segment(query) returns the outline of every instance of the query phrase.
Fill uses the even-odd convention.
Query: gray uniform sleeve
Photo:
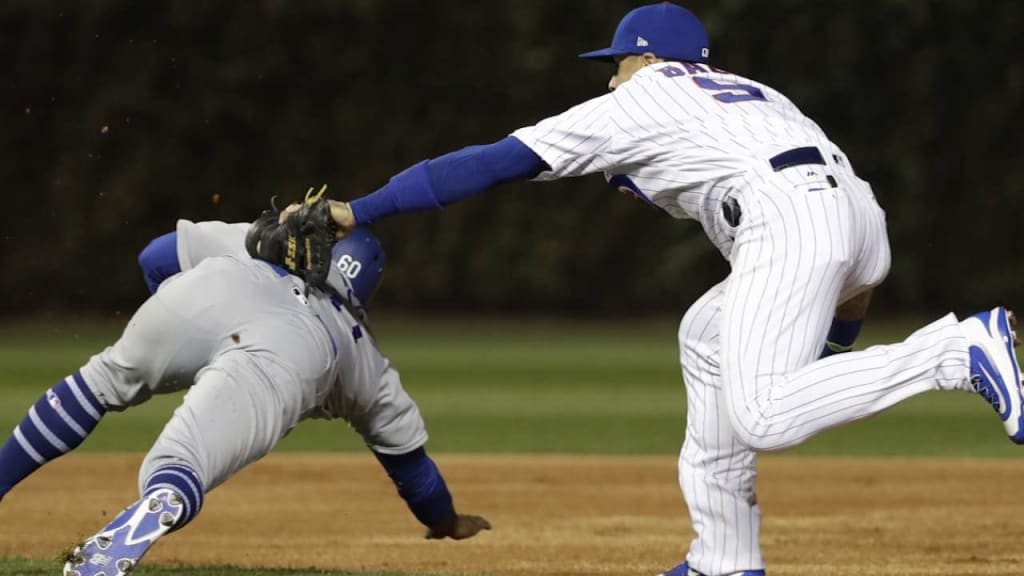
[[[336,340],[338,348],[338,370],[335,382],[324,403],[328,417],[344,419],[361,435],[368,446],[378,453],[392,455],[405,454],[425,444],[428,438],[424,422],[416,404],[403,388],[399,373],[388,358],[379,351],[371,334],[346,311],[339,311],[335,316],[339,330]]]
[[[227,223],[219,221],[211,221],[195,222],[182,219],[177,221],[177,249],[180,268],[184,271],[194,268],[203,260],[210,257],[245,253],[245,236],[251,224],[247,223]]]
[[[371,409],[367,414],[360,432],[368,446],[378,453],[390,455],[406,454],[425,444],[428,438],[424,422],[417,406],[401,385],[399,374],[388,362],[388,367],[380,376],[379,392]]]

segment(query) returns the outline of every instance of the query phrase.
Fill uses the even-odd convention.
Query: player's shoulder
[[[756,88],[758,94],[770,94],[770,100],[789,101],[783,94],[765,83],[710,64],[678,61],[666,61],[647,66],[637,72],[630,82],[624,83],[622,88],[644,91],[650,90],[653,83],[666,87],[670,85],[681,90],[717,93],[724,91],[737,90],[748,92],[750,87]]]

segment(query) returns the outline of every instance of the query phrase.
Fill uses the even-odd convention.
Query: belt
[[[783,152],[771,158],[769,162],[774,171],[778,171],[795,166],[809,164],[813,164],[826,165],[825,159],[817,147],[800,147]]]
[[[806,147],[794,148],[781,153],[769,159],[770,166],[777,172],[792,167],[811,164],[826,165],[826,162],[818,147]],[[826,179],[831,187],[837,187],[837,181],[830,175],[826,175]]]

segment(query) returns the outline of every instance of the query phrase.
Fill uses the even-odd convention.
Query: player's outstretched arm
[[[457,513],[454,507],[452,497],[440,472],[433,460],[427,455],[425,449],[421,447],[405,454],[395,455],[384,454],[374,451],[375,456],[384,467],[397,488],[400,496],[404,499],[416,518],[427,528],[426,538],[431,539],[451,538],[457,540],[473,537],[481,531],[491,529],[490,523],[483,517]]]
[[[471,197],[502,183],[533,178],[550,167],[533,150],[514,137],[507,137],[490,145],[472,146],[432,159],[415,164],[391,178],[387,184],[371,194],[348,203],[338,202],[332,203],[331,216],[343,233],[359,225],[365,225],[394,214],[437,209]]]

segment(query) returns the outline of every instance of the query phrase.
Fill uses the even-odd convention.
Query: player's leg
[[[93,559],[122,568],[134,566],[160,537],[185,526],[200,512],[205,494],[229,478],[246,465],[266,455],[313,407],[311,388],[317,385],[291,366],[288,361],[270,354],[256,354],[243,351],[232,351],[221,355],[202,371],[145,459],[140,471],[140,492],[142,497],[75,550],[65,567],[65,575],[88,576],[103,570]]]
[[[738,234],[732,257],[732,271],[723,303],[722,338],[722,372],[731,421],[738,438],[755,449],[768,450],[790,447],[825,429],[873,415],[909,397],[930,390],[970,390],[968,348],[962,327],[951,314],[928,325],[901,343],[842,354],[817,361],[837,301],[852,282],[868,286],[872,279],[855,277],[865,249],[877,249],[885,237],[869,225],[876,215],[857,204],[864,199],[837,189],[812,192],[796,189],[753,195],[744,206],[745,221]]]
[[[721,389],[719,362],[719,326],[721,301],[726,285],[722,283],[713,288],[692,305],[682,320],[679,333],[681,361],[687,393],[687,420],[686,437],[679,459],[679,481],[688,506],[692,525],[697,535],[688,552],[686,565],[688,569],[714,575],[743,573],[758,574],[765,567],[759,543],[760,513],[754,490],[756,474],[756,454],[734,438]],[[677,567],[679,574],[687,573]]]
[[[242,319],[257,317],[264,309],[280,309],[296,302],[286,288],[272,285],[284,280],[269,270],[253,275],[244,262],[232,259],[215,259],[168,281],[135,312],[117,342],[92,358],[80,371],[47,391],[29,410],[26,416],[0,450],[0,498],[15,485],[47,462],[77,447],[90,434],[106,411],[120,411],[147,401],[152,395],[177,391],[193,384],[196,373],[220,350],[251,345],[250,338],[260,336],[254,333],[241,336]],[[294,325],[298,320],[282,319],[281,325]]]
[[[169,392],[190,385],[196,371],[210,358],[212,344],[194,331],[181,309],[196,298],[195,291],[169,290],[147,300],[134,314],[117,342],[92,358],[77,372],[48,389],[29,409],[26,415],[0,449],[0,498],[22,480],[46,463],[78,447],[90,435],[107,411],[119,411],[146,401],[155,393]]]
[[[78,447],[93,430],[107,410],[83,380],[80,373],[76,372],[47,390],[29,409],[26,415],[16,427],[0,449],[0,501],[17,484],[47,462],[56,458]]]

